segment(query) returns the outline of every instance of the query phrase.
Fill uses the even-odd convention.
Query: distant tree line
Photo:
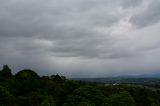
[[[105,84],[90,83],[79,81],[70,80],[63,76],[57,75],[59,74],[48,76],[40,76],[34,71],[29,69],[25,69],[20,71],[14,75],[13,75],[11,70],[8,65],[4,65],[1,71],[0,72],[0,106],[160,106],[160,91],[158,90],[154,90],[148,89],[144,87],[136,87],[123,85],[111,86],[113,85],[107,86],[103,85]]]

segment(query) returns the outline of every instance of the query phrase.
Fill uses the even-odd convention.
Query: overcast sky
[[[7,64],[12,68],[14,73],[25,68],[34,70],[41,75],[47,75],[59,73],[68,77],[101,77],[117,75],[125,75],[148,74],[160,71],[160,0],[0,0],[0,65]]]

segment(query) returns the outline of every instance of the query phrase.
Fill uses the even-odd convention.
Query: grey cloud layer
[[[156,23],[160,21],[160,11],[159,13],[160,7],[160,1],[153,0],[144,11],[141,12],[136,14],[136,15],[131,18],[131,22],[135,25],[139,27],[145,27]]]
[[[138,70],[144,70],[147,68],[152,68],[144,58],[144,64],[140,64],[137,68],[133,68],[139,63],[137,62],[136,65],[132,62],[134,58],[141,63],[144,57],[148,56],[148,52],[157,56],[159,52],[159,36],[158,36],[160,24],[159,23],[160,16],[159,12],[160,2],[153,0],[119,0],[115,1],[107,0],[103,0],[99,1],[95,0],[47,0],[48,1],[40,0],[0,0],[0,5],[0,64],[5,64],[3,63],[11,64],[15,70],[22,68],[31,68],[39,70],[39,73],[51,73],[58,72],[63,73],[69,76],[79,76],[93,74],[89,76],[102,76],[108,74],[130,72],[134,73]],[[155,60],[155,57],[149,56],[149,60],[153,60],[153,64],[153,69],[159,69],[158,65],[159,61]],[[126,67],[125,59],[129,65]],[[137,28],[133,27],[137,25]],[[149,67],[144,67],[146,65]],[[144,29],[137,29],[142,28]]]

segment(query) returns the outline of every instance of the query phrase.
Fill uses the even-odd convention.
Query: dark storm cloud
[[[115,16],[110,16],[110,14],[107,14],[108,10],[107,9],[99,8],[98,10],[93,7],[94,6],[96,2],[90,8],[89,6],[87,10],[82,10],[83,6],[80,5],[75,2],[71,1],[73,2],[74,8],[70,2],[60,1],[50,1],[44,2],[43,0],[37,1],[36,0],[32,1],[28,0],[29,1],[23,0],[21,1],[17,0],[13,1],[9,0],[10,1],[4,1],[0,4],[1,6],[0,13],[1,11],[0,22],[1,26],[0,33],[1,31],[1,36],[35,36],[40,35],[45,36],[49,35],[50,36],[55,36],[51,34],[58,34],[63,30],[68,32],[68,30],[72,30],[71,28],[75,26],[84,27],[84,26],[89,27],[97,25],[102,25],[106,26],[110,25],[119,19]],[[90,3],[92,1],[88,1],[86,5]],[[93,21],[87,21],[91,19]],[[80,4],[82,4],[81,1]],[[67,27],[68,29],[65,28]],[[57,33],[55,32],[58,31]]]
[[[132,17],[130,21],[135,25],[137,25],[135,26],[142,28],[140,27],[145,27],[156,23],[160,21],[160,11],[159,13],[160,7],[160,1],[153,0],[148,6],[145,10],[139,13],[138,13]]]
[[[68,51],[71,57],[73,53],[73,56],[95,57],[101,55],[100,51],[105,51],[103,50],[102,50],[101,46],[106,45],[102,42],[111,42],[106,39],[104,39],[102,35],[94,31],[94,27],[103,26],[107,27],[118,21],[120,19],[115,15],[106,12],[109,12],[109,10],[105,9],[99,4],[102,4],[95,1],[92,3],[92,1],[80,2],[76,2],[72,1],[73,5],[77,5],[73,7],[72,4],[62,1],[62,3],[58,1],[57,2],[47,1],[49,2],[47,5],[42,5],[43,1],[37,2],[33,1],[27,1],[23,0],[23,1],[16,0],[15,2],[7,2],[7,1],[1,4],[3,9],[1,10],[2,14],[0,18],[1,26],[1,31],[0,29],[1,36],[8,37],[17,37],[15,36],[24,37],[33,37],[33,39],[37,38],[51,40],[54,44],[52,48],[51,47],[53,53],[52,54],[56,56],[68,56]],[[88,5],[91,3],[92,5],[89,7],[84,7],[80,5],[79,7],[79,4],[83,4]],[[23,51],[28,50],[26,46],[25,45],[27,44],[21,44],[24,49]],[[88,8],[85,12],[82,8]],[[93,6],[97,6],[99,8],[98,10]],[[107,6],[109,2],[105,3],[105,1],[103,1]],[[48,4],[50,3],[54,6],[52,8],[50,4]],[[61,6],[61,8],[60,9],[57,5]],[[32,46],[34,47],[34,42]],[[17,50],[21,50],[23,49],[19,49]],[[67,9],[68,11],[65,10]]]
[[[61,73],[71,77],[75,76],[79,77],[84,76],[104,76],[108,74],[111,75],[118,73],[131,73],[138,72],[138,70],[155,69],[159,69],[159,61],[155,59],[159,52],[159,34],[158,36],[160,26],[159,23],[159,2],[152,0],[118,0],[113,2],[112,0],[99,0],[101,1],[93,0],[46,0],[0,0],[0,5],[0,64],[9,64],[17,71],[23,68],[31,68],[39,71],[40,74]],[[143,27],[143,29],[136,29],[132,26]],[[149,60],[153,62],[149,66]],[[158,23],[155,26],[154,23]],[[146,29],[145,26],[149,26]]]

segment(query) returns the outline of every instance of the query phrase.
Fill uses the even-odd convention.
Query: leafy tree
[[[9,98],[11,95],[8,90],[4,87],[0,86],[0,105],[4,105],[8,104]]]
[[[126,91],[122,92],[118,94],[112,94],[109,99],[109,103],[113,106],[135,106],[136,105],[134,100],[132,96]]]
[[[160,103],[156,104],[157,103],[152,103],[151,106],[160,106]]]
[[[23,70],[19,72],[15,75],[15,78],[13,86],[15,89],[15,91],[14,92],[18,95],[25,95],[29,93],[30,92],[31,92],[35,91],[39,86],[40,88],[41,83],[40,82],[40,77],[35,72],[31,70],[26,69],[24,70]]]
[[[96,87],[90,86],[83,86],[79,88],[74,91],[72,95],[69,96],[65,104],[63,105],[66,106],[75,106],[79,104],[79,105],[85,102],[81,102],[83,101],[88,101],[87,104],[92,103],[92,106],[102,106],[102,103],[103,105],[106,101],[106,97],[100,92],[100,89],[99,91]],[[85,103],[86,105],[86,102]]]
[[[81,102],[76,106],[95,106],[93,103],[85,101],[83,101]]]
[[[42,102],[40,106],[56,106],[54,99],[50,96],[49,96],[45,98]]]
[[[57,74],[58,75],[51,75],[51,77],[50,78],[55,81],[63,81],[67,79],[63,76],[61,76]]]
[[[15,76],[17,79],[28,79],[32,78],[36,79],[40,78],[38,74],[32,70],[28,69],[24,69],[24,70],[18,72]]]
[[[3,79],[8,79],[12,77],[11,69],[10,69],[8,65],[4,65],[2,71],[0,73],[0,78]]]
[[[59,75],[45,76],[40,77],[37,73],[31,70],[27,69],[18,72],[17,74],[13,75],[11,73],[11,69],[6,65],[4,65],[2,70],[0,72],[0,106],[57,106],[111,106],[160,106],[160,91],[156,85],[156,88],[149,88],[143,86],[139,87],[135,85],[125,85],[125,84],[114,86],[105,86],[102,84],[98,83],[90,83],[81,81],[69,80],[64,77]],[[152,87],[154,87],[154,85],[149,85]],[[155,83],[158,84],[160,83]]]

